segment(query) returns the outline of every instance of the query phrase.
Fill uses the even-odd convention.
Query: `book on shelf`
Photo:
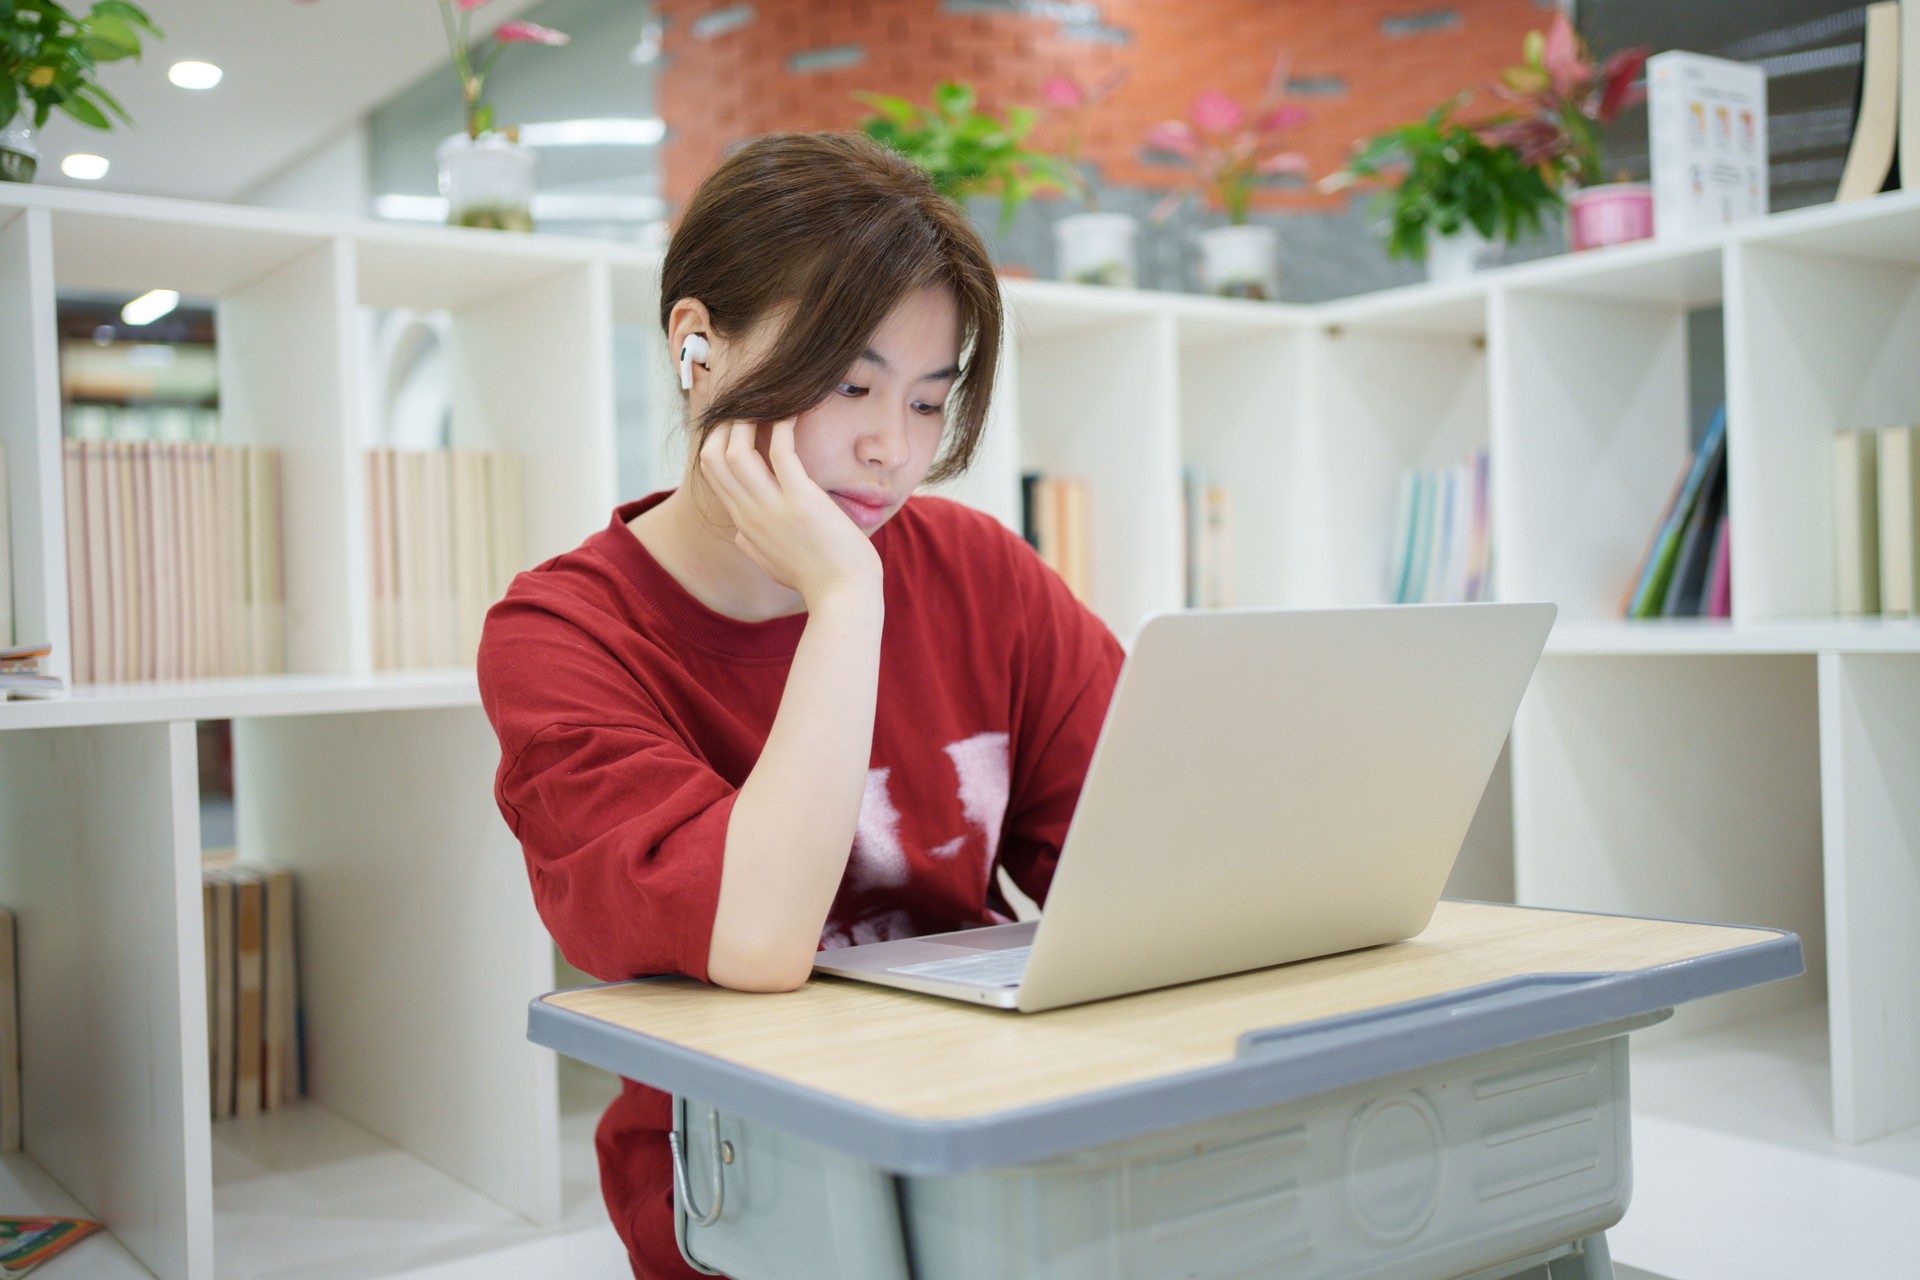
[[[1852,135],[1834,200],[1841,203],[1862,198],[1900,186],[1898,136],[1901,116],[1902,6],[1899,0],[1884,0],[1866,6],[1861,75],[1855,104]]]
[[[1489,598],[1491,587],[1491,547],[1488,492],[1490,469],[1488,450],[1481,448],[1468,457],[1444,467],[1419,469],[1403,473],[1398,484],[1390,537],[1386,595],[1392,603],[1470,602]]]
[[[1762,67],[1685,51],[1668,51],[1653,56],[1646,64],[1649,152],[1655,235],[1666,240],[1684,238],[1735,221],[1767,214],[1769,206],[1766,75]]]
[[[464,664],[475,660],[485,613],[523,566],[523,501],[519,460],[513,455],[493,451],[378,448],[367,450],[363,474],[368,501],[368,529],[373,663],[377,669]]]
[[[1183,509],[1185,537],[1185,605],[1189,608],[1228,608],[1234,603],[1232,510],[1230,493],[1223,486],[1209,482],[1203,470],[1190,466],[1183,470]]]
[[[0,1154],[20,1151],[22,1126],[21,1073],[21,1047],[19,1013],[16,920],[11,910],[0,906]]]
[[[1660,617],[1702,617],[1706,609],[1712,542],[1726,507],[1727,477],[1727,442],[1723,431],[1709,462],[1701,494],[1687,520],[1679,542],[1673,571],[1660,610]]]
[[[101,1224],[91,1220],[61,1217],[35,1216],[31,1217],[0,1217],[0,1280],[22,1276],[101,1229]]]
[[[284,670],[284,582],[280,471],[277,451],[263,447],[184,441],[70,440],[63,441],[70,627],[73,639],[75,684],[269,674]]]
[[[1877,469],[1878,490],[1880,598],[1882,615],[1904,617],[1920,612],[1920,524],[1915,519],[1916,496],[1920,496],[1920,440],[1916,440],[1916,426],[1907,425],[1885,428],[1879,431]]]
[[[51,656],[51,646],[45,643],[0,647],[0,695],[16,693],[29,694],[56,692],[65,687],[65,683],[59,676],[42,670],[42,662]]]
[[[1698,563],[1682,563],[1682,549],[1698,512],[1701,529],[1717,532],[1717,522],[1709,522],[1710,515],[1703,506],[1709,479],[1717,466],[1723,473],[1726,466],[1726,415],[1724,405],[1716,411],[1683,470],[1632,581],[1622,615],[1631,619],[1666,617],[1676,578],[1705,582],[1712,550],[1712,537],[1697,532],[1687,549]],[[1704,608],[1706,589],[1700,585],[1697,594]]]
[[[1046,563],[1058,573],[1073,594],[1084,603],[1091,602],[1090,542],[1091,538],[1088,484],[1079,478],[1054,476],[1039,472],[1029,472],[1022,475],[1023,535]]]
[[[274,1110],[302,1094],[295,882],[291,872],[281,867],[240,863],[229,849],[207,851],[203,864],[204,949],[208,959],[208,1022],[211,1114],[217,1119]]]
[[[1834,435],[1833,506],[1835,521],[1835,556],[1836,610],[1841,617],[1873,616],[1880,612],[1878,433],[1871,429],[1843,429]]]

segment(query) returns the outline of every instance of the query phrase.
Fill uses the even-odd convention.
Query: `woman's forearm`
[[[723,868],[708,964],[710,980],[722,986],[755,991],[791,990],[806,981],[822,929],[845,870],[859,816],[871,754],[884,606],[878,575],[832,591],[811,607],[765,747],[734,802],[725,839]]]

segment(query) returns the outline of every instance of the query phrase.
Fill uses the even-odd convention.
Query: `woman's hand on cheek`
[[[710,433],[700,450],[699,469],[726,507],[736,530],[736,545],[775,581],[801,594],[810,611],[837,588],[871,589],[879,584],[882,565],[868,537],[805,472],[794,447],[795,418],[772,423],[766,458],[756,448],[756,424],[737,420]]]

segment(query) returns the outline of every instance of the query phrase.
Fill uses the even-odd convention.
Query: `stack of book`
[[[279,456],[272,448],[191,442],[68,440],[63,445],[68,581],[75,684],[269,674],[284,670],[284,607]]]
[[[203,866],[203,916],[205,923],[209,1060],[211,1068],[211,1115],[216,1119],[274,1110],[304,1093],[303,1050],[299,1015],[293,879],[286,869],[248,866],[235,862],[230,850],[209,851]]]
[[[513,454],[468,450],[409,450],[381,448],[368,451],[366,465],[369,500],[374,666],[381,669],[455,665],[474,662],[485,611],[503,595],[513,576],[523,568],[524,523],[520,459]]]
[[[51,655],[51,646],[43,644],[0,647],[0,697],[16,693],[29,694],[55,693],[64,687],[64,683],[59,676],[44,671],[40,663]]]
[[[1022,475],[1022,506],[1023,536],[1036,549],[1042,560],[1057,572],[1075,596],[1085,604],[1092,600],[1089,556],[1090,526],[1088,487],[1084,480],[1029,472]]]
[[[1727,464],[1726,416],[1724,406],[1718,409],[1680,477],[1632,581],[1621,611],[1626,618],[1643,619],[1666,617],[1730,617],[1731,582]]]
[[[1884,428],[1846,430],[1836,433],[1834,479],[1836,606],[1840,616],[1913,616],[1920,613],[1920,526],[1914,510],[1920,501],[1920,429],[1911,425]]]
[[[1225,487],[1211,483],[1200,469],[1189,466],[1183,472],[1183,504],[1186,577],[1185,604],[1189,608],[1224,608],[1234,604],[1231,499]]]
[[[1490,454],[1482,447],[1465,459],[1442,469],[1411,471],[1402,476],[1393,524],[1386,594],[1392,603],[1457,603],[1490,599],[1492,554],[1489,520]]]

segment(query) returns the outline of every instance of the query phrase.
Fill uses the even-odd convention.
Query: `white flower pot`
[[[1058,219],[1054,224],[1059,279],[1070,282],[1132,288],[1138,284],[1136,241],[1138,222],[1133,216],[1117,213],[1080,213]]]
[[[518,231],[533,231],[531,211],[534,189],[535,150],[511,141],[503,133],[487,132],[475,141],[462,134],[448,139],[436,151],[439,168],[439,191],[448,199],[448,224]]]
[[[0,181],[33,182],[40,154],[32,140],[32,131],[26,123],[30,117],[23,111],[0,127]]]
[[[1231,225],[1203,230],[1197,236],[1200,252],[1200,278],[1203,291],[1219,296],[1275,300],[1279,294],[1279,270],[1276,229],[1265,225]]]
[[[1470,224],[1451,234],[1443,236],[1428,230],[1426,259],[1428,279],[1434,281],[1463,279],[1499,263],[1504,253],[1504,246],[1483,236]]]

